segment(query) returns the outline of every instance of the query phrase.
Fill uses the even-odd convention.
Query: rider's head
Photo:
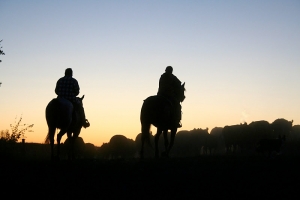
[[[171,74],[172,74],[173,70],[174,69],[170,66],[167,66],[165,70],[166,73]]]
[[[65,71],[65,75],[68,76],[72,76],[73,74],[73,72],[71,68],[67,68]]]

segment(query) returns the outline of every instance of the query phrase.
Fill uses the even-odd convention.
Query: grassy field
[[[36,159],[28,160],[14,160],[1,162],[0,173],[0,179],[2,183],[1,190],[2,195],[14,197],[27,197],[43,199],[83,198],[88,199],[114,199],[118,198],[135,199],[187,199],[214,198],[255,199],[270,198],[289,199],[298,194],[300,175],[299,156],[287,156],[281,155],[272,160],[261,156],[250,157],[242,156],[203,156],[191,158],[148,159],[142,160],[137,159],[97,160],[80,160],[70,161],[64,160],[56,162]]]

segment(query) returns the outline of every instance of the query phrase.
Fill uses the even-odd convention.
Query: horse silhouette
[[[59,159],[60,153],[60,144],[62,136],[66,133],[71,145],[71,153],[74,157],[74,151],[73,151],[75,139],[79,136],[82,126],[80,113],[76,112],[77,111],[73,112],[73,104],[69,101],[63,98],[56,98],[51,100],[48,104],[46,108],[46,119],[48,127],[48,133],[45,140],[45,143],[50,144],[51,148],[51,159],[54,160],[54,138],[56,129],[61,129],[57,135],[57,159]],[[84,98],[84,94],[81,98],[77,97],[81,105]]]
[[[173,105],[166,97],[154,95],[156,96],[151,96],[144,100],[141,110],[140,116],[141,126],[141,130],[142,134],[141,139],[142,141],[140,154],[141,158],[144,158],[144,146],[146,141],[150,142],[150,130],[151,124],[158,128],[155,137],[155,157],[158,158],[159,154],[158,143],[160,135],[163,133],[164,139],[165,152],[162,153],[162,155],[168,157],[170,151],[174,143],[175,136],[177,131],[178,122],[174,116],[174,107],[177,105]],[[185,94],[184,96],[185,88],[185,82],[175,92],[176,99],[182,102],[185,98]],[[169,144],[168,137],[168,130],[171,130],[170,142]]]

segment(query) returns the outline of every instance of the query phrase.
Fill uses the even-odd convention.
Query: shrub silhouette
[[[25,139],[25,134],[28,130],[28,132],[32,132],[31,128],[35,125],[33,124],[30,125],[26,124],[21,124],[22,118],[21,116],[19,120],[19,121],[14,124],[15,125],[10,124],[11,129],[11,133],[7,130],[3,131],[3,129],[0,133],[0,157],[3,158],[8,159],[15,158],[19,156],[23,156],[21,154],[22,147],[21,149],[20,146],[15,144],[21,139]]]
[[[133,140],[129,139],[122,135],[115,135],[110,139],[109,143],[105,143],[100,147],[98,152],[98,156],[102,158],[109,159],[132,158],[136,152],[136,148],[135,143]]]
[[[82,137],[77,137],[74,142],[74,151],[73,149],[74,157],[77,158],[84,158],[85,150],[85,143]],[[70,151],[72,151],[71,147],[70,138],[67,138],[61,147],[61,151],[62,157],[65,153],[66,157],[68,157],[70,159],[72,155],[71,156],[72,152]]]

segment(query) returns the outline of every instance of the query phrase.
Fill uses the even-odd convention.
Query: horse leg
[[[175,138],[175,136],[177,132],[177,128],[173,129],[171,129],[170,143],[166,152],[166,155],[169,156],[169,153],[174,144]]]
[[[70,135],[70,140],[71,138],[70,143],[71,159],[74,160],[75,158],[76,151],[75,150],[75,142],[78,137],[80,133],[80,129],[78,130],[73,132],[73,134],[72,136],[72,132],[69,132],[66,134]],[[78,155],[78,150],[77,153]]]
[[[164,140],[164,144],[165,150],[167,150],[169,145],[168,134],[168,130],[164,130],[163,132]]]
[[[163,132],[162,129],[158,128],[157,127],[157,132],[155,136],[155,158],[159,158],[159,147],[158,146],[159,138],[162,132]]]
[[[51,159],[53,162],[54,158],[54,137],[56,128],[55,127],[51,127],[51,129],[49,126],[49,131],[48,133],[50,142],[51,154]]]
[[[163,131],[164,141],[164,145],[165,149],[163,153],[162,151],[162,156],[164,157],[168,157],[167,153],[169,145],[168,134],[168,129],[164,130]]]
[[[60,144],[62,136],[64,135],[66,131],[62,129],[61,129],[59,133],[57,135],[57,157],[59,160],[60,152]]]
[[[69,150],[69,156],[68,156],[70,160],[74,160],[75,159],[74,146],[75,140],[74,142],[75,138],[74,137],[70,137],[69,139],[70,145],[68,152]]]
[[[69,144],[68,145],[67,150],[66,148],[68,160],[72,160],[74,156],[73,153],[73,139],[72,132],[68,131],[67,132],[67,136]]]
[[[149,123],[142,123],[142,128],[141,132],[142,130],[141,137],[141,143],[140,158],[143,159],[144,157],[144,147],[146,139],[150,144],[150,128],[151,124]]]

